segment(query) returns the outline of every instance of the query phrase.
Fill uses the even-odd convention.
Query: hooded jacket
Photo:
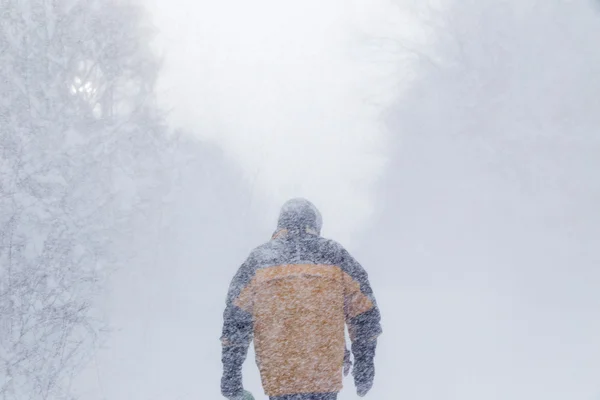
[[[321,215],[313,204],[303,199],[293,199],[283,206],[278,222],[278,227],[271,240],[252,251],[232,280],[227,297],[222,336],[224,374],[222,384],[223,395],[231,396],[241,391],[241,366],[246,357],[248,346],[254,340],[256,359],[265,392],[270,397],[307,393],[335,393],[341,391],[345,346],[345,325],[347,325],[356,364],[362,360],[372,364],[376,340],[381,333],[380,314],[366,273],[359,263],[338,243],[320,236],[322,222]]]

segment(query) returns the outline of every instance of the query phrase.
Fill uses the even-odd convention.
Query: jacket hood
[[[322,224],[322,218],[320,213],[316,207],[308,200],[301,198],[295,198],[286,202],[281,209],[278,221],[276,235],[281,232],[286,231],[290,233],[301,233],[308,232],[316,235],[320,235]]]

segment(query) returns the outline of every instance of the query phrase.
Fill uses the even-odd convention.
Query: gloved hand
[[[229,400],[255,400],[251,393],[245,390],[240,393],[230,397],[225,397]]]
[[[355,384],[357,390],[357,394],[361,397],[365,396],[373,386],[374,374],[374,363],[372,358],[364,358],[360,359],[356,359],[354,364],[353,373]]]

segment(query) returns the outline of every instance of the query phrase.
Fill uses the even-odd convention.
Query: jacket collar
[[[271,239],[275,239],[282,238],[289,235],[293,234],[288,229],[282,228],[283,229],[279,229],[273,234]],[[306,228],[305,232],[311,235],[318,236],[319,236],[318,232],[313,229],[309,228]]]

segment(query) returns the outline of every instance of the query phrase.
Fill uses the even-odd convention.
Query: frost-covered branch
[[[105,324],[94,304],[103,287],[108,272],[129,257],[121,241],[146,206],[146,200],[160,183],[156,169],[167,146],[161,115],[150,99],[156,73],[158,63],[147,46],[150,41],[145,18],[139,9],[125,1],[88,0],[73,3],[38,0],[3,0],[0,5],[0,229],[0,399],[69,399],[69,381],[87,360]]]

